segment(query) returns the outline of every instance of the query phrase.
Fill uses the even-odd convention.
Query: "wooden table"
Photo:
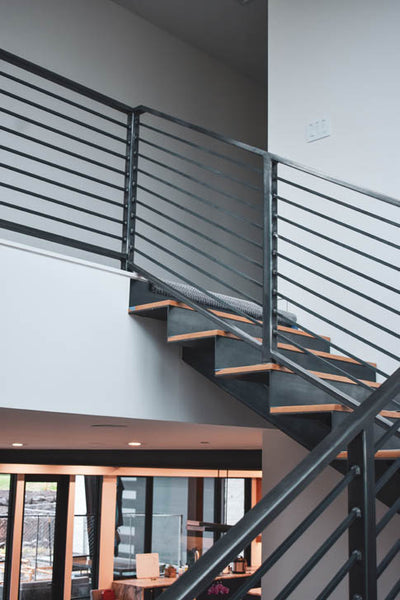
[[[118,600],[153,600],[158,597],[165,588],[175,583],[176,578],[168,578],[161,577],[153,579],[129,579],[114,581],[112,587],[116,594]],[[241,574],[235,574],[231,573],[223,575],[215,579],[222,580],[224,584],[229,586],[229,583],[242,578],[247,577],[251,574],[251,571]],[[199,600],[203,597],[207,598],[207,592],[200,595]]]
[[[160,577],[155,579],[128,579],[116,581],[113,582],[112,587],[116,594],[118,600],[146,600],[155,596],[154,589],[159,591],[173,584],[176,580],[176,578],[170,578]]]

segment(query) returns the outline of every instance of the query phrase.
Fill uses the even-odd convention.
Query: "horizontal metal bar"
[[[338,373],[350,379],[355,383],[361,387],[370,391],[372,388],[363,382],[363,381],[349,373],[349,372],[338,366],[336,360],[328,360],[314,353],[307,348],[296,342],[281,332],[277,329],[275,329],[274,332],[276,336],[299,349],[305,354],[317,360],[322,364],[330,369],[334,369]],[[372,364],[370,367],[372,371],[373,369]]]
[[[33,137],[23,133],[4,126],[0,125],[0,129],[8,133],[22,138],[33,142],[45,147],[78,159],[81,161],[87,162],[103,169],[106,169],[123,176],[125,176],[125,171],[100,162],[90,158],[81,154],[76,153],[67,149],[44,141],[38,138]]]
[[[163,593],[163,600],[190,600],[203,590],[206,583],[216,577],[228,563],[278,516],[335,458],[340,451],[366,427],[380,410],[385,407],[392,397],[400,392],[400,368],[380,388],[372,393],[357,410],[346,421],[339,424],[329,433],[323,439],[306,457],[249,511],[245,514],[239,522],[221,538],[184,574],[176,582],[173,587]]]
[[[318,596],[315,600],[324,600],[330,597],[332,593],[338,585],[350,571],[354,565],[361,558],[361,554],[358,550],[354,550],[347,561],[343,565],[337,572],[328,584]]]
[[[375,451],[377,451],[381,449],[384,445],[396,432],[399,428],[400,424],[398,420],[395,420],[393,424],[375,443]]]
[[[399,579],[392,588],[389,593],[386,597],[385,600],[396,600],[396,598],[398,598],[400,591],[400,579]]]
[[[278,252],[277,255],[278,257],[307,271],[339,287],[343,290],[346,290],[360,297],[373,303],[374,305],[379,306],[395,314],[400,315],[400,311],[371,297],[356,289],[350,287],[336,279],[330,277],[323,272],[315,270],[308,266],[304,263],[301,263]]]
[[[150,194],[185,212],[186,213],[190,214],[220,230],[225,232],[234,237],[252,245],[260,249],[263,247],[250,239],[244,236],[229,229],[223,225],[212,220],[186,207],[181,205],[174,201],[140,184],[138,184],[137,188]],[[257,266],[261,266],[259,262],[254,262]],[[248,262],[252,259],[247,258]]]
[[[155,132],[163,135],[171,139],[173,139],[191,147],[195,148],[208,154],[222,159],[234,164],[239,167],[243,168],[247,170],[261,174],[262,170],[261,168],[253,167],[250,165],[241,161],[228,156],[195,143],[177,136],[155,127],[149,125],[141,122],[141,127]]]
[[[376,525],[376,535],[378,536],[390,521],[400,508],[400,497],[397,498],[397,499]]]
[[[61,188],[70,190],[78,193],[101,201],[121,208],[124,206],[122,204],[114,201],[81,189],[62,183],[53,180],[19,168],[9,165],[5,163],[0,163],[0,167],[7,169],[38,180],[54,185]]]
[[[0,219],[0,228],[5,229],[26,235],[42,239],[62,245],[77,248],[87,252],[109,257],[120,261],[126,258],[123,253],[112,250],[63,236],[16,223],[2,219]]]
[[[293,327],[296,327],[309,334],[319,340],[326,343],[326,339],[312,330],[300,324],[295,320],[286,315],[285,320],[289,322]],[[355,360],[365,367],[370,367],[369,363],[353,354],[347,350],[336,344],[331,341],[329,341],[330,348],[337,350],[347,356]],[[380,374],[387,379],[390,375],[386,373],[375,367],[375,372]],[[301,309],[302,305],[298,304]]]
[[[136,200],[136,205],[141,206],[169,221],[212,243],[217,246],[236,256],[242,260],[247,262],[261,269],[262,265],[258,262],[244,255],[239,253],[211,237],[191,227],[183,222],[176,219],[139,200]],[[171,201],[172,204],[176,205],[179,209],[194,215],[201,219],[201,215],[188,210]],[[151,191],[138,185],[137,187],[145,190],[152,194]],[[215,227],[219,227],[220,226],[214,223]],[[166,198],[165,202],[169,202]]]
[[[263,343],[257,339],[233,324],[231,320],[227,321],[215,315],[212,308],[207,308],[195,302],[169,284],[155,276],[140,266],[134,264],[133,266],[137,272],[143,274],[146,278],[162,287],[171,293],[171,296],[189,306],[201,314],[212,320],[224,330],[228,331],[252,346],[259,349]],[[166,266],[144,252],[137,249],[134,251],[145,257],[158,266],[160,266],[174,276],[177,276],[180,280],[189,285],[194,285],[191,281],[185,277],[177,273],[172,269]],[[232,312],[232,307],[226,302],[217,298],[211,293],[200,286],[196,288],[201,292],[208,295],[210,298],[218,300],[227,310]],[[253,318],[248,316],[240,310],[235,310],[234,314],[246,317],[245,318],[258,324]]]
[[[116,110],[125,113],[133,111],[131,107],[101,93],[95,91],[74,81],[42,67],[32,62],[0,48],[0,59],[32,73],[77,93]]]
[[[251,184],[217,169],[204,164],[178,153],[172,151],[164,147],[149,141],[143,138],[139,138],[139,142],[150,146],[179,159],[194,165],[201,169],[223,178],[241,185],[253,191],[262,192],[262,188],[258,186]],[[256,210],[262,210],[262,206],[257,206],[251,203],[241,200],[242,203]]]
[[[279,234],[277,239],[280,239],[291,245],[296,247],[304,251],[345,270],[381,287],[390,291],[394,293],[400,294],[400,290],[394,287],[375,279],[368,275],[364,273],[360,272],[346,264],[338,262],[331,258],[320,253],[297,242]]]
[[[140,168],[139,167],[138,172],[146,176],[182,193],[187,196],[195,199],[204,204],[213,208],[222,214],[226,215],[239,221],[246,224],[252,224],[244,218],[221,207],[189,191],[161,178],[154,175]],[[256,247],[262,248],[261,244],[257,244],[256,242],[252,242]]]
[[[395,333],[390,329],[377,322],[366,317],[342,304],[335,301],[305,285],[300,283],[292,278],[278,272],[278,277],[313,295],[353,316],[370,325],[396,338],[396,339],[400,339],[400,334]]]
[[[98,178],[64,166],[56,163],[51,162],[36,156],[31,155],[7,146],[0,145],[0,149],[5,151],[39,163],[68,173],[100,184],[120,191],[124,191],[124,187],[102,180]]]
[[[395,206],[400,207],[400,201],[396,199],[350,183],[324,174],[314,169],[309,168],[293,161],[288,160],[274,154],[270,154],[271,159],[281,164],[292,168],[328,182],[351,190],[363,195],[365,195]]]
[[[172,122],[183,127],[217,140],[224,143],[238,148],[247,152],[261,156],[265,156],[266,152],[258,148],[231,138],[183,120],[143,105],[142,105],[135,108],[141,113],[147,113],[160,118],[160,119]]]
[[[35,85],[29,82],[10,74],[0,70],[0,76],[2,76],[39,92],[68,104],[86,112],[94,115],[107,121],[127,129],[127,124],[99,112],[86,106],[66,98],[60,95]]]
[[[49,108],[20,96],[16,94],[10,92],[0,88],[0,93],[6,96],[43,111],[85,128],[112,139],[125,144],[126,140],[108,132],[102,130],[83,121],[74,118]]]
[[[135,235],[140,238],[161,250],[181,262],[185,264],[206,276],[210,279],[218,283],[218,284],[222,284],[229,289],[237,293],[244,298],[259,305],[258,301],[251,296],[247,294],[217,277],[188,260],[177,254],[171,250],[159,244],[136,230]],[[138,217],[135,218],[138,220]]]
[[[30,118],[0,106],[0,112],[2,112],[9,115],[29,123],[67,138],[78,142],[111,155],[125,160],[125,155],[119,152],[114,151],[84,139],[81,137],[76,136],[51,126],[44,124],[39,121]]]
[[[283,221],[292,225],[297,228],[307,232],[315,236],[330,242],[337,246],[344,248],[348,250],[389,268],[399,271],[400,267],[392,264],[385,261],[353,247],[338,241],[315,230],[306,227],[292,220],[282,216],[279,216],[279,220]]]
[[[400,539],[398,539],[394,544],[389,551],[381,561],[378,566],[377,569],[377,578],[379,578],[392,561],[397,554],[399,553],[400,549]]]
[[[288,180],[281,177],[276,178],[281,182],[311,194],[327,200],[339,205],[350,209],[359,213],[373,218],[396,227],[400,227],[400,223],[391,220],[386,218],[381,215],[378,215],[362,208],[345,202],[337,199],[330,196]]]
[[[58,217],[45,213],[10,203],[6,202],[0,200],[0,205],[15,210],[30,214],[61,223],[84,230],[88,231],[111,238],[116,239],[122,241],[122,237],[100,230],[87,226]]]
[[[214,263],[218,264],[227,270],[232,272],[241,277],[260,288],[263,288],[263,285],[258,281],[231,266],[215,257],[209,254],[179,237],[156,225],[152,223],[140,216],[136,215],[136,220],[141,222],[165,235],[197,253],[203,256],[210,261]]]
[[[394,248],[400,251],[400,246],[382,237],[380,237],[361,229],[332,217],[288,199],[277,194],[276,199],[308,213],[350,230],[360,235],[362,235],[381,243],[385,244]]]
[[[254,587],[261,577],[265,575],[292,546],[325,511],[338,496],[346,489],[349,484],[359,472],[359,468],[353,465],[341,480],[315,508],[269,556],[256,571],[247,578],[245,583],[235,592],[231,595],[230,600],[240,600],[247,591]]]
[[[325,541],[320,547],[289,582],[279,594],[277,595],[275,600],[285,600],[296,588],[314,567],[325,555],[328,551],[358,517],[362,516],[358,508],[353,508],[337,528]]]
[[[308,313],[325,322],[337,329],[346,333],[350,336],[366,344],[398,362],[399,361],[399,357],[373,343],[352,331],[327,318],[297,302],[291,298],[279,292],[279,296],[284,299],[301,309]],[[362,362],[362,358],[356,357],[359,362]],[[350,356],[349,354],[346,355]]]
[[[35,197],[61,206],[87,214],[122,225],[124,220],[108,216],[98,212],[87,209],[47,196],[25,189],[5,183],[0,180],[0,186],[15,191],[25,194],[31,197]]]
[[[241,199],[226,192],[199,180],[185,173],[166,164],[139,153],[139,157],[147,161],[157,165],[190,181],[205,188],[237,202],[242,203]],[[258,229],[262,230],[262,226],[260,224],[253,222],[246,218],[231,211],[224,209],[226,213],[230,215],[230,216]],[[220,210],[220,206],[213,204],[214,208]]]
[[[398,458],[387,468],[385,472],[379,479],[376,483],[375,490],[376,488],[376,494],[380,493],[379,492],[390,479],[400,468],[400,458]]]

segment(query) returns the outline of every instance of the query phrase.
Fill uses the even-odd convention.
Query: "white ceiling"
[[[149,420],[140,420],[22,410],[1,408],[0,413],[1,430],[0,449],[11,449],[12,442],[22,442],[25,449],[110,449],[129,450],[128,441],[142,441],[142,449],[261,449],[263,429],[253,428],[217,426]],[[266,421],[266,427],[270,427]],[[113,427],[103,427],[108,425]]]
[[[267,0],[249,0],[243,4],[240,0],[113,0],[113,1],[184,41],[196,47],[241,73],[262,84],[266,81],[267,49]]]

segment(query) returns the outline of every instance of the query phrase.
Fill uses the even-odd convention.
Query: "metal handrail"
[[[222,142],[246,151],[263,157],[267,155],[266,151],[259,148],[239,141],[233,138],[220,134],[208,129],[160,111],[151,108],[144,105],[140,105],[135,108],[135,112],[139,114],[147,113],[178,125]]]
[[[345,181],[328,175],[318,170],[311,168],[299,163],[284,158],[271,152],[269,155],[272,160],[281,164],[331,183],[351,190],[363,195],[365,195],[395,206],[400,207],[400,201],[390,196],[382,194],[372,190]]]
[[[132,107],[106,95],[96,91],[75,81],[36,64],[28,60],[0,48],[0,59],[5,61],[24,70],[32,73],[42,78],[74,91],[79,94],[115,109],[124,113],[132,111]]]
[[[374,392],[342,423],[326,436],[320,444],[314,448],[298,466],[287,475],[253,508],[222,538],[215,543],[174,585],[162,594],[162,600],[190,600],[203,590],[205,586],[221,572],[225,566],[235,558],[239,552],[257,536],[316,478],[357,435],[368,427],[375,417],[400,391],[400,367],[380,388]]]

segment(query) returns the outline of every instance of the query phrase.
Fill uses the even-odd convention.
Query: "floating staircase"
[[[154,292],[149,282],[131,280],[129,311],[131,315],[167,321],[167,342],[181,345],[183,361],[228,393],[290,436],[309,450],[315,447],[336,424],[344,420],[353,409],[333,401],[330,395],[276,362],[262,363],[261,352],[228,331],[216,329],[213,321],[195,311],[185,304],[173,298],[164,298]],[[376,381],[375,363],[368,367],[348,357],[330,353],[330,338],[325,336],[319,339],[296,328],[279,325],[279,329],[290,339],[301,339],[312,354],[307,355],[289,344],[277,344],[280,351],[287,356],[293,356],[304,367],[360,402],[367,398],[370,392],[352,380],[329,370],[329,361],[339,364],[340,368],[367,384],[372,390],[381,387]],[[392,437],[377,454],[377,459],[392,460],[400,457],[400,439]],[[216,310],[215,314],[234,321],[240,320],[243,327],[257,336],[257,327],[243,317]],[[400,476],[391,482],[392,489],[385,488],[380,497],[390,506],[399,493],[396,488],[400,483]],[[393,401],[380,415],[392,419],[400,419],[400,406]],[[385,431],[376,424],[375,438],[379,439]],[[338,454],[336,466],[342,469],[338,461],[348,457],[344,451]],[[313,354],[326,358],[326,366],[313,358]],[[377,474],[381,471],[378,465]]]
[[[229,600],[240,600],[345,489],[348,493],[348,512],[344,519],[280,592],[277,600],[289,598],[341,534],[348,532],[349,552],[337,573],[327,573],[326,588],[316,593],[317,600],[327,599],[347,575],[350,600],[377,600],[377,581],[400,552],[400,540],[377,563],[377,536],[400,510],[400,457],[399,282],[400,246],[398,242],[400,201],[328,175],[148,107],[126,105],[1,49],[3,88],[2,112],[6,177],[0,183],[7,195],[0,221],[0,228],[34,239],[96,256],[142,275],[131,286],[130,313],[167,321],[167,342],[181,345],[183,360],[221,388],[308,449],[310,454],[210,549],[193,567],[162,595],[164,600],[192,600],[243,549],[258,535],[331,463],[344,476],[321,502]],[[378,600],[394,600],[400,597],[400,578]],[[391,507],[375,524],[376,496]],[[286,303],[298,316],[280,311],[280,303]]]
[[[318,447],[326,436],[349,418],[354,409],[333,401],[329,393],[317,387],[286,367],[274,362],[262,362],[262,352],[228,331],[216,328],[213,320],[195,311],[188,305],[173,297],[165,298],[154,292],[150,282],[131,280],[129,312],[132,316],[156,319],[167,323],[166,343],[180,344],[184,361],[218,386],[310,450]],[[362,362],[330,352],[331,342],[330,337],[320,336],[316,337],[297,328],[278,324],[278,329],[284,332],[288,341],[300,339],[310,353],[302,353],[296,346],[289,343],[278,344],[278,348],[285,356],[293,357],[305,368],[361,403],[372,393],[356,384],[354,377],[360,380],[372,390],[378,390],[382,384],[376,382],[376,364]],[[390,507],[388,512],[392,517],[400,508],[399,502],[400,476],[398,469],[400,458],[400,441],[398,437],[385,434],[386,429],[375,422],[372,436],[378,449],[375,453],[374,479],[376,486],[376,497]],[[255,336],[262,330],[262,323],[258,326],[245,318],[225,311],[212,310],[216,316],[237,321]],[[400,414],[397,394],[377,415],[394,420],[391,431],[396,431]],[[343,449],[333,457],[331,465],[348,478],[349,450]],[[379,577],[395,557],[400,548],[397,543],[377,567]],[[328,598],[344,573],[336,575],[318,599]],[[399,587],[395,584],[385,600],[394,600],[400,593]],[[331,361],[352,377],[337,374],[330,367]],[[233,596],[233,600],[250,597],[244,595],[250,584]],[[165,593],[166,598],[189,598],[184,591],[178,596],[169,596],[172,592]],[[349,570],[354,566],[355,554],[347,563]],[[317,359],[322,356],[326,360],[322,365]],[[255,575],[252,584],[257,585]],[[354,600],[358,595],[348,596]],[[379,532],[383,526],[379,523]],[[385,514],[384,520],[389,520]]]

